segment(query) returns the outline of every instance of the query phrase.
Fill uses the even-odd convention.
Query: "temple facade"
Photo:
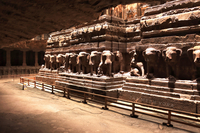
[[[47,83],[76,88],[82,90],[105,95],[112,96],[134,101],[165,107],[197,113],[200,113],[200,95],[199,91],[200,63],[199,27],[200,17],[200,0],[176,0],[163,3],[154,2],[150,3],[136,3],[128,5],[119,5],[115,7],[104,10],[97,20],[63,30],[51,33],[47,43],[45,55],[45,63],[40,70],[36,79]]]

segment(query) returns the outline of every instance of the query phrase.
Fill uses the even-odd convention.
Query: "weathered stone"
[[[144,45],[145,44],[169,44],[170,46],[170,43],[181,43],[183,44],[187,42],[189,43],[191,42],[196,43],[194,42],[199,42],[200,38],[200,36],[197,34],[186,34],[188,35],[180,36],[165,36],[150,38],[141,39],[141,43]]]
[[[187,7],[188,8],[200,5],[200,1],[198,0],[178,0],[176,1],[170,1],[160,5],[158,5],[151,7],[147,8],[144,13],[145,15],[146,16],[154,14],[156,14],[164,12],[175,9],[183,8]]]
[[[189,112],[196,113],[197,107],[195,102],[191,100],[182,100],[174,98],[170,98],[162,96],[157,96],[152,94],[142,93],[135,91],[119,91],[119,98],[121,98],[132,101],[142,103],[148,104],[152,105],[157,106],[168,108],[172,108],[178,110],[185,111]]]

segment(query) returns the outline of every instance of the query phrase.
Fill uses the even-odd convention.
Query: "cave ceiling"
[[[97,19],[103,9],[115,6],[119,4],[127,4],[139,2],[147,2],[152,0],[0,0],[0,46],[10,44],[21,41],[30,39],[38,35],[55,31],[58,31],[62,29],[66,29],[73,26],[96,19]]]

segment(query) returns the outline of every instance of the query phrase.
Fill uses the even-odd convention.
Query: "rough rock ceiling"
[[[127,4],[137,2],[146,2],[152,0],[0,0],[0,46],[33,38],[37,35],[50,32],[68,28],[72,26],[98,18],[98,17],[102,10],[112,6],[115,6],[119,4]]]

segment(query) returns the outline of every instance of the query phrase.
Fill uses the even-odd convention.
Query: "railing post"
[[[108,110],[107,105],[107,99],[106,96],[104,102],[105,100],[105,107],[101,107],[103,108],[101,109]]]
[[[44,91],[44,83],[42,83],[42,91]]]
[[[138,115],[135,115],[135,103],[132,103],[132,114],[129,115],[134,118],[138,118]]]
[[[168,122],[167,123],[163,123],[163,125],[165,125],[169,127],[173,127],[173,125],[171,123],[171,110],[168,110]]]
[[[63,95],[63,97],[66,97],[66,92],[65,94],[66,90],[64,87],[63,92],[64,90]]]
[[[53,85],[52,86],[52,92],[50,93],[54,94]]]
[[[21,82],[21,76],[20,78],[20,84]]]
[[[86,94],[84,92],[84,101],[82,101],[82,103],[87,104],[86,98]]]
[[[67,98],[70,99],[70,91],[71,90],[67,89]]]
[[[36,81],[34,81],[34,88],[36,88]]]
[[[28,87],[29,85],[29,78],[28,80]]]

